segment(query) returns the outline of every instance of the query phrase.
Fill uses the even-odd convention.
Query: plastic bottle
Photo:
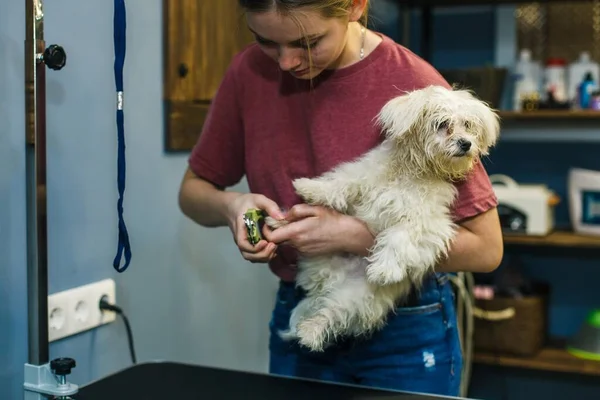
[[[597,90],[593,92],[591,96],[589,105],[589,109],[596,111],[600,111],[600,90]]]
[[[513,77],[514,81],[513,104],[513,111],[522,111],[522,99],[533,94],[539,94],[540,80],[541,67],[538,62],[532,61],[530,49],[522,49],[518,60],[515,65]]]
[[[579,86],[585,77],[586,73],[590,72],[594,81],[599,83],[600,79],[600,66],[597,62],[592,61],[588,52],[581,52],[578,59],[569,65],[568,70],[568,94],[569,98],[573,103],[575,105],[579,105],[578,96],[578,92]]]
[[[557,102],[565,102],[568,100],[567,89],[566,65],[567,63],[565,59],[556,57],[554,58],[549,58],[546,63],[544,74],[544,95],[542,96],[544,100],[549,100],[549,94],[553,95],[553,100]]]
[[[588,109],[590,106],[590,101],[592,94],[596,88],[595,80],[594,80],[591,72],[587,72],[582,82],[580,83],[578,91],[579,103],[579,107],[582,109]]]

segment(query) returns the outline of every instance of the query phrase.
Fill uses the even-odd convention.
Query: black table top
[[[272,375],[169,362],[153,362],[139,364],[123,370],[81,387],[79,393],[72,398],[79,400],[159,400],[228,399],[292,400],[301,399],[326,400],[341,399],[362,400],[377,399],[400,400],[438,400],[451,398],[419,394],[371,389],[357,386],[335,384],[318,381],[284,377]]]

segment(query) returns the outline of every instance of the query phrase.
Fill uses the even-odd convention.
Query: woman
[[[216,95],[198,142],[192,152],[180,192],[180,207],[185,214],[202,226],[228,226],[243,257],[250,262],[267,263],[281,281],[270,327],[270,369],[272,373],[403,390],[458,396],[462,364],[452,290],[446,274],[457,271],[487,272],[496,269],[502,257],[502,240],[496,208],[496,200],[487,175],[480,162],[471,177],[457,184],[460,193],[454,208],[454,216],[461,228],[449,256],[408,304],[397,307],[384,329],[365,340],[342,340],[322,353],[311,353],[294,343],[283,342],[276,333],[287,327],[290,312],[304,294],[294,287],[295,261],[298,254],[316,255],[323,252],[342,251],[367,255],[374,238],[363,222],[324,208],[304,205],[294,193],[291,181],[297,177],[318,175],[343,162],[361,155],[381,140],[372,120],[384,103],[402,91],[420,88],[431,84],[448,85],[430,65],[386,36],[365,29],[368,0],[238,0],[246,14],[246,23],[258,42],[240,52],[233,60]],[[247,240],[242,215],[248,208],[260,208],[276,218],[285,218],[294,222],[276,231],[265,230],[265,239],[253,247]],[[224,190],[240,181],[245,175],[252,193],[244,194]]]

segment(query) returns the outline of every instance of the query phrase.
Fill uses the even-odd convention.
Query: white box
[[[578,168],[572,168],[569,172],[568,182],[569,198],[569,209],[571,222],[574,232],[589,235],[600,236],[600,171],[596,171]]]

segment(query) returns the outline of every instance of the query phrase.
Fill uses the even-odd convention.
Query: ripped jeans
[[[459,395],[462,365],[462,356],[457,326],[453,291],[446,274],[438,273],[427,279],[419,296],[413,296],[407,307],[397,307],[395,315],[390,316],[385,327],[367,339],[345,339],[328,348],[323,353],[312,353],[295,342],[284,342],[276,333],[287,328],[291,311],[302,298],[303,292],[291,283],[281,282],[270,324],[269,348],[270,352],[270,373],[281,375],[361,385],[386,389],[454,396]]]

